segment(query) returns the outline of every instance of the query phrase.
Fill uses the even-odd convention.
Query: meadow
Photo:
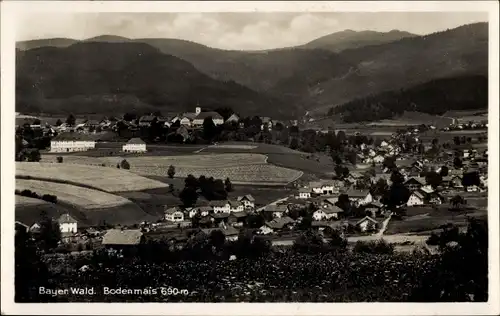
[[[74,211],[71,207],[66,207],[65,205],[50,203],[46,201],[39,199],[17,195],[15,197],[15,220],[27,225],[31,225],[38,221],[42,218],[43,213],[52,218],[57,218],[64,214],[69,213],[75,218],[79,219],[83,217],[77,210],[76,215]]]
[[[168,187],[166,184],[143,177],[122,169],[94,166],[75,164],[53,163],[16,162],[16,178],[20,178],[40,180],[46,180],[56,182],[63,182],[79,186],[100,190],[106,192],[139,191],[148,189]]]

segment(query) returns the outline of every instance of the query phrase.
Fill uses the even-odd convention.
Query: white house
[[[374,162],[379,164],[384,162],[385,158],[385,157],[379,154],[380,155],[375,155],[377,156],[373,157],[373,160]]]
[[[365,217],[356,223],[356,227],[358,227],[362,232],[373,231],[377,230],[378,226],[378,222],[374,219],[368,216]]]
[[[68,214],[64,214],[59,217],[58,221],[61,233],[76,233],[77,231],[77,221],[72,217]]]
[[[213,211],[215,214],[220,213],[228,213],[228,215],[231,211],[231,207],[228,201],[226,200],[221,200],[223,201],[217,200],[216,201],[212,201],[211,200],[210,205],[213,209]]]
[[[226,121],[226,123],[235,123],[239,122],[240,119],[238,115],[234,114],[232,114]]]
[[[228,201],[228,202],[230,206],[230,211],[231,213],[236,212],[243,212],[244,210],[244,204],[238,201]]]
[[[175,207],[165,210],[165,220],[167,220],[173,222],[180,222],[184,221],[184,213],[179,208]]]
[[[357,205],[365,205],[370,203],[373,202],[373,197],[369,191],[370,190],[348,190],[347,194],[350,200]]]
[[[192,208],[189,212],[189,217],[192,218],[198,213],[203,217],[208,216],[212,211],[213,210],[211,206],[200,206],[202,207],[198,207]]]
[[[89,150],[94,149],[96,144],[95,140],[91,139],[89,135],[78,133],[63,133],[53,138],[52,137],[50,152],[68,152],[85,151]]]
[[[302,199],[310,199],[311,197],[311,189],[307,188],[300,188],[299,191],[299,198]]]
[[[338,215],[344,211],[338,207],[334,205],[333,206],[327,205],[323,205],[323,206],[313,213],[313,219],[317,221],[328,220],[334,219],[338,219]]]
[[[212,120],[215,125],[220,125],[224,124],[224,120],[222,116],[219,113],[211,111],[209,112],[201,112],[201,108],[196,108],[196,112],[197,114],[195,118],[193,120],[193,126],[202,126],[205,119],[209,117],[211,117]]]
[[[407,204],[407,206],[423,205],[425,202],[425,197],[423,193],[419,191],[414,191],[410,196],[406,204]]]
[[[147,151],[146,146],[146,144],[142,139],[138,138],[131,138],[124,146],[123,144],[122,150],[123,152],[138,153],[143,153]]]
[[[243,203],[244,208],[254,208],[255,206],[255,200],[253,196],[249,194],[246,195],[237,197],[237,201]]]

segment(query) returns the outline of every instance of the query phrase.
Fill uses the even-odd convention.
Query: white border
[[[93,314],[147,315],[154,314],[181,315],[331,315],[460,315],[499,314],[499,254],[498,171],[499,161],[498,149],[499,133],[498,128],[499,102],[498,83],[499,56],[498,45],[499,25],[498,10],[499,6],[497,1],[456,1],[332,2],[220,2],[153,2],[139,1],[133,2],[107,1],[103,2],[41,1],[2,1],[1,6],[1,102],[1,127],[1,204],[2,208],[1,217],[1,253],[2,257],[1,284],[2,313],[62,315]],[[72,303],[50,304],[15,304],[13,300],[14,293],[13,278],[14,265],[13,258],[14,230],[14,196],[11,188],[15,186],[14,141],[15,119],[14,121],[15,48],[14,19],[21,11],[26,12],[259,12],[271,11],[278,12],[302,12],[341,11],[356,12],[395,11],[406,12],[410,11],[425,12],[435,11],[450,12],[478,11],[489,12],[489,117],[489,210],[488,214],[489,226],[489,303],[446,303],[442,304],[374,303],[278,303],[270,304],[257,303],[253,304],[243,303],[171,303],[167,305],[159,303],[98,303],[92,304]]]

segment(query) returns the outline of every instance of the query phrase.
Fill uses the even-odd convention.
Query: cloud
[[[336,12],[326,13],[280,13],[262,12],[260,13],[118,13],[26,14],[18,18],[17,36],[18,40],[59,37],[83,39],[105,34],[136,38],[147,37],[184,39],[217,48],[243,50],[253,50],[268,49],[300,45],[322,36],[347,29],[385,31],[397,29],[419,34],[425,34],[474,22],[487,21],[487,14],[466,12],[450,13],[433,12],[429,13],[408,12],[392,13],[388,12],[374,13],[363,12],[359,13]]]

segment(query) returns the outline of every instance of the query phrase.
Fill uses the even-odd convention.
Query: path
[[[388,217],[384,220],[382,224],[382,228],[375,234],[373,235],[380,237],[382,237],[387,228],[389,222],[391,218],[392,214],[390,214],[389,217]]]
[[[257,209],[256,208],[256,212],[258,212],[262,211],[266,207],[270,205],[275,205],[283,201],[285,201],[289,199],[289,196],[282,198],[270,203],[265,206],[261,207]]]

